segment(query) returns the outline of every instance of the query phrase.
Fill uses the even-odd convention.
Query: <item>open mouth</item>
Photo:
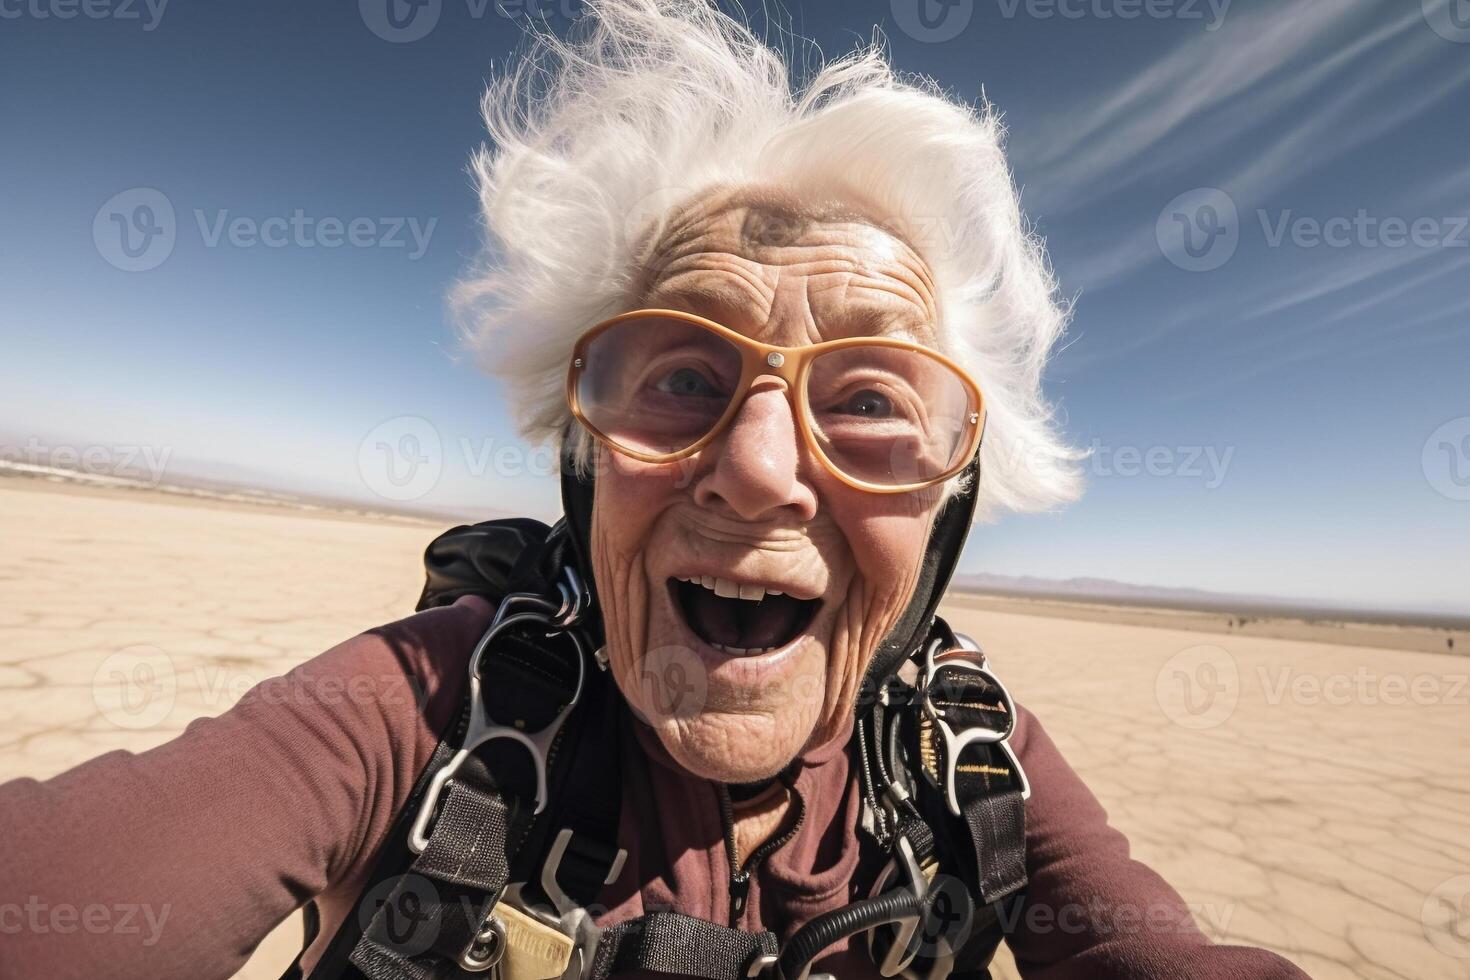
[[[726,653],[739,656],[764,653],[784,646],[796,638],[808,627],[821,603],[821,599],[800,599],[759,585],[743,584],[709,576],[697,578],[674,577],[668,580],[671,595],[692,632],[709,645]]]

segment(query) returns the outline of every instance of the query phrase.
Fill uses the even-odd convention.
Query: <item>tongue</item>
[[[771,595],[759,602],[719,597],[708,590],[700,588],[695,590],[688,607],[692,627],[707,641],[725,646],[752,649],[759,649],[778,646],[790,639],[795,630],[801,610],[801,602],[786,596]]]

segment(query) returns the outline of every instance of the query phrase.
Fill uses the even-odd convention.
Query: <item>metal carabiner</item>
[[[428,829],[445,786],[469,755],[486,743],[498,739],[508,739],[523,745],[532,757],[536,777],[535,814],[542,813],[547,803],[547,758],[551,745],[572,711],[580,701],[586,677],[587,652],[578,633],[573,630],[562,631],[576,649],[577,681],[572,698],[545,727],[533,733],[499,723],[488,716],[481,693],[480,668],[484,653],[492,641],[510,627],[533,621],[554,628],[557,606],[532,593],[515,593],[503,600],[492,623],[478,643],[470,659],[469,672],[470,717],[463,742],[450,761],[433,776],[409,834],[409,847],[415,853],[421,853],[428,845]],[[534,609],[526,612],[509,612],[515,605],[529,605]]]

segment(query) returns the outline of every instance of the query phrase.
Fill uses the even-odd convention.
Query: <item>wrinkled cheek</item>
[[[923,552],[903,547],[887,557],[879,573],[857,575],[850,586],[846,599],[834,622],[827,668],[827,698],[818,733],[819,739],[829,737],[846,724],[862,691],[863,679],[880,643],[890,634],[912,597]],[[921,539],[927,541],[929,527],[925,522]]]
[[[649,620],[651,606],[643,543],[647,540],[646,520],[640,521],[637,507],[629,503],[638,499],[636,474],[624,472],[622,467],[602,460],[594,500],[591,533],[591,559],[596,586],[601,603],[607,655],[617,684],[630,701],[637,697],[643,652],[648,648]]]

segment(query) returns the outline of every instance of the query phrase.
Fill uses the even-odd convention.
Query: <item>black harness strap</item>
[[[641,970],[707,980],[742,980],[751,975],[751,966],[761,957],[774,957],[778,950],[776,937],[770,932],[748,933],[677,913],[657,912],[618,924],[603,932],[593,964],[590,980],[603,980],[621,973]]]
[[[351,956],[351,961],[372,980],[439,977],[471,944],[487,913],[503,892],[509,876],[504,844],[511,825],[506,806],[499,794],[485,791],[465,781],[451,780],[444,795],[429,844],[379,908]]]

